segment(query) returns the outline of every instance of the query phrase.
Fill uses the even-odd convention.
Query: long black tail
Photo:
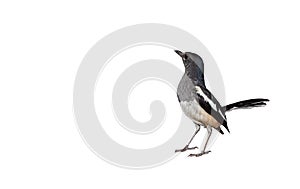
[[[241,101],[224,106],[223,109],[225,111],[229,111],[237,109],[246,109],[256,107],[261,107],[266,105],[266,102],[270,101],[268,99],[258,98],[256,99],[252,99]]]

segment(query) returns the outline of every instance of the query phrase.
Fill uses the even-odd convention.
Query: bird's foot
[[[175,150],[175,153],[179,152],[183,152],[189,150],[198,149],[198,147],[197,146],[193,147],[188,147],[188,145],[186,146],[182,149],[179,149]]]
[[[212,151],[206,151],[204,152],[203,150],[203,152],[196,154],[191,154],[187,157],[198,157],[209,153]]]

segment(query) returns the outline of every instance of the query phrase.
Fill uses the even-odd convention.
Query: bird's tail
[[[237,109],[246,109],[256,107],[261,107],[266,105],[266,102],[270,101],[268,99],[258,98],[257,99],[253,99],[245,100],[230,104],[223,107],[224,112],[225,111],[229,111]]]

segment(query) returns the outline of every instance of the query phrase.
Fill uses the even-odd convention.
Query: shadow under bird
[[[181,108],[185,115],[191,119],[194,123],[196,127],[196,130],[191,138],[185,147],[181,149],[175,150],[175,152],[183,152],[189,150],[195,149],[198,147],[189,147],[190,143],[191,143],[195,136],[199,131],[201,126],[207,129],[208,136],[205,142],[203,150],[199,153],[195,154],[190,154],[189,157],[195,156],[196,157],[201,156],[210,152],[211,151],[206,151],[207,144],[212,133],[212,129],[215,129],[222,134],[224,134],[221,128],[222,125],[230,133],[227,123],[227,119],[225,113],[231,110],[258,107],[265,106],[268,99],[258,98],[241,101],[224,106],[221,106],[217,99],[213,95],[205,86],[204,73],[204,64],[202,58],[198,55],[194,53],[190,52],[182,52],[178,50],[174,51],[182,58],[185,69],[185,72],[178,86],[177,91],[178,100],[179,100]]]

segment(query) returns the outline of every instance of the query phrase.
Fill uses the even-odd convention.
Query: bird
[[[206,128],[208,136],[204,144],[204,148],[198,153],[190,154],[189,157],[198,157],[211,152],[210,150],[206,151],[208,141],[212,133],[212,129],[216,129],[219,133],[224,134],[224,133],[221,127],[222,126],[230,133],[229,128],[227,124],[226,112],[237,109],[242,109],[265,106],[269,99],[261,98],[250,99],[237,102],[224,106],[222,106],[213,94],[206,88],[204,76],[204,63],[202,59],[198,54],[190,52],[182,52],[178,50],[174,50],[182,59],[185,69],[185,71],[178,85],[177,90],[177,96],[182,110],[187,117],[192,120],[195,125],[196,129],[190,140],[188,142],[186,146],[181,149],[174,150],[176,152],[183,152],[189,150],[197,149],[199,147],[190,147],[189,145],[200,130],[201,126]]]

